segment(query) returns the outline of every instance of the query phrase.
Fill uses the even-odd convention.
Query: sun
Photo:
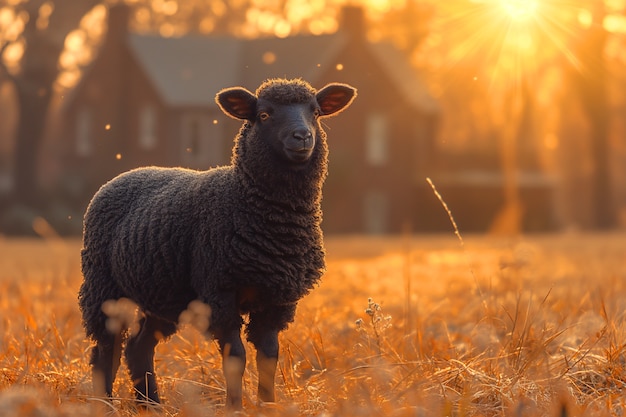
[[[537,0],[499,0],[500,5],[503,10],[507,16],[513,20],[518,21],[522,21],[530,19],[534,17],[537,9]]]

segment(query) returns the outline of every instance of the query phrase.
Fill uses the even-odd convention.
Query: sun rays
[[[442,67],[435,70],[450,70],[456,74],[460,68],[475,68],[475,73],[466,73],[468,79],[481,78],[488,82],[490,90],[511,88],[521,84],[524,78],[531,77],[542,69],[548,63],[563,59],[575,66],[579,65],[572,49],[572,41],[579,29],[576,17],[580,5],[569,1],[545,0],[475,0],[468,2],[452,1],[440,6],[436,27],[443,40],[436,46],[441,50],[447,51],[440,61]]]
[[[512,19],[516,21],[522,21],[533,18],[537,9],[537,1],[529,0],[500,0],[499,2],[501,7],[506,14]]]

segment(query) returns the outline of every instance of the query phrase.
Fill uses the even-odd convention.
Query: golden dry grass
[[[465,236],[464,248],[453,235],[412,238],[328,238],[328,270],[320,287],[300,303],[296,320],[281,336],[281,354],[278,373],[277,405],[255,406],[256,371],[250,354],[245,377],[244,415],[313,416],[621,416],[626,408],[626,331],[624,314],[626,301],[626,236],[617,234],[544,236],[507,239]],[[5,239],[0,242],[0,415],[33,416],[93,416],[99,413],[125,417],[135,413],[130,381],[123,365],[114,388],[117,397],[110,403],[92,396],[88,364],[89,342],[84,337],[75,296],[81,281],[78,257],[80,243],[76,240],[33,240]],[[157,371],[163,400],[163,416],[223,415],[224,386],[216,344],[207,341],[189,325],[157,349]]]

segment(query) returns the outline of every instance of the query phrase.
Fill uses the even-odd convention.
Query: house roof
[[[165,102],[173,106],[196,106],[215,105],[214,99],[216,92],[225,87],[240,84],[238,72],[243,45],[240,41],[233,38],[212,38],[196,36],[189,36],[178,38],[168,38],[131,34],[128,38],[128,44],[150,79]]]
[[[241,85],[252,90],[264,80],[271,77],[303,78],[314,84],[329,66],[340,60],[340,54],[349,44],[349,36],[341,32],[329,35],[307,35],[282,38],[262,38],[249,40],[221,37],[188,36],[176,38],[130,34],[128,40],[129,46],[165,102],[173,106],[215,106],[214,96],[220,89],[230,86]],[[427,88],[401,53],[390,44],[382,43],[366,43],[371,54],[386,71],[407,102],[423,112],[432,113],[438,110],[437,103],[429,93]],[[300,52],[297,58],[293,58],[294,51]]]

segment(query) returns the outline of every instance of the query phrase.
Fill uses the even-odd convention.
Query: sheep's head
[[[288,80],[276,79],[266,81],[257,90],[255,94],[242,87],[229,88],[219,92],[216,97],[217,103],[226,114],[237,119],[248,121],[257,132],[257,136],[268,142],[275,152],[290,163],[297,165],[306,163],[311,157],[315,149],[320,129],[319,119],[336,114],[348,107],[356,95],[356,90],[349,85],[335,83],[329,84],[317,92],[307,83],[301,80]]]

